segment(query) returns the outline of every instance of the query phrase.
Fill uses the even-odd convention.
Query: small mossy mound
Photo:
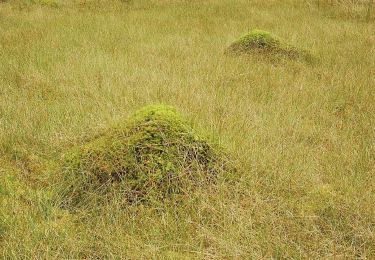
[[[219,172],[226,171],[226,160],[220,148],[197,134],[173,107],[162,105],[152,105],[144,108],[135,113],[129,120],[97,136],[83,145],[75,148],[64,156],[62,171],[62,178],[65,184],[64,197],[65,202],[77,205],[88,199],[92,195],[98,199],[97,194],[107,195],[114,191],[116,195],[120,194],[125,201],[130,202],[143,200],[164,198],[171,194],[182,194],[187,192],[193,187],[214,182]]]
[[[227,48],[226,53],[229,54],[253,54],[255,53],[278,58],[279,57],[287,57],[293,59],[301,59],[310,60],[311,56],[308,51],[301,49],[287,43],[282,39],[276,36],[269,32],[261,30],[256,29],[251,31],[247,34],[243,36],[238,40],[233,43]]]

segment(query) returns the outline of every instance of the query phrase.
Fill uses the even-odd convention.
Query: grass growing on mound
[[[311,55],[305,50],[296,47],[286,42],[282,39],[276,36],[269,32],[261,30],[256,29],[251,31],[230,45],[226,51],[226,53],[233,54],[252,54],[256,53],[266,55],[272,57],[285,57],[293,59],[311,60]]]
[[[119,196],[127,202],[160,199],[172,194],[181,194],[188,193],[191,188],[214,181],[218,173],[225,170],[225,161],[219,149],[211,144],[205,139],[197,135],[189,125],[174,108],[163,105],[152,105],[144,108],[135,113],[128,121],[101,134],[85,144],[69,152],[65,160],[62,172],[65,180],[64,184],[67,188],[64,192],[65,203],[76,205],[89,201],[106,199],[110,196]],[[101,194],[101,198],[97,198],[97,194]]]

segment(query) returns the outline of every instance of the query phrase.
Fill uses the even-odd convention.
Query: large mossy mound
[[[308,51],[298,48],[288,43],[284,40],[276,36],[269,32],[261,30],[255,29],[250,32],[231,44],[226,51],[227,54],[260,54],[265,55],[269,57],[274,57],[278,58],[285,57],[292,59],[298,59],[311,60],[311,56]]]
[[[99,194],[106,195],[114,191],[116,195],[120,194],[125,201],[134,201],[165,198],[170,194],[184,194],[194,187],[214,182],[218,174],[226,170],[226,162],[220,148],[197,134],[174,108],[163,105],[152,105],[139,110],[126,122],[106,131],[81,146],[74,149],[64,156],[62,174],[64,188],[64,198],[65,202],[76,204],[82,203],[82,201]]]

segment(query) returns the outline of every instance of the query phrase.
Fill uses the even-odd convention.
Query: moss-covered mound
[[[65,187],[64,196],[65,202],[76,204],[88,199],[91,195],[108,194],[114,190],[116,195],[120,194],[125,201],[135,201],[159,198],[164,198],[170,194],[183,194],[193,187],[206,184],[214,181],[218,173],[226,169],[224,157],[217,146],[211,144],[204,138],[196,134],[189,125],[176,110],[171,107],[162,105],[152,105],[144,108],[135,113],[130,119],[114,128],[108,130],[85,144],[70,151],[64,158],[62,173]]]
[[[231,54],[252,54],[256,53],[274,57],[287,57],[293,59],[302,59],[311,60],[311,55],[305,50],[298,48],[287,43],[282,39],[266,31],[256,29],[251,31],[247,34],[243,36],[238,40],[231,44],[226,51],[226,53]]]

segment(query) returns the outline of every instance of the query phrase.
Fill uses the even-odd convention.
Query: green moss
[[[287,57],[293,59],[302,59],[311,60],[311,55],[305,50],[298,48],[287,43],[282,39],[276,36],[269,32],[255,29],[251,31],[247,34],[243,36],[238,40],[231,44],[228,48],[226,52],[232,54],[252,54],[256,53],[274,57]]]
[[[163,198],[171,194],[181,194],[198,185],[204,185],[213,181],[219,172],[224,171],[225,161],[219,148],[197,134],[174,108],[163,105],[152,105],[144,108],[135,113],[130,119],[114,128],[108,130],[85,144],[70,151],[65,158],[62,171],[66,189],[64,197],[69,199],[74,204],[80,204],[84,200],[89,200],[90,193],[98,200],[97,194],[108,194],[114,191],[128,201],[136,201],[151,198]]]

